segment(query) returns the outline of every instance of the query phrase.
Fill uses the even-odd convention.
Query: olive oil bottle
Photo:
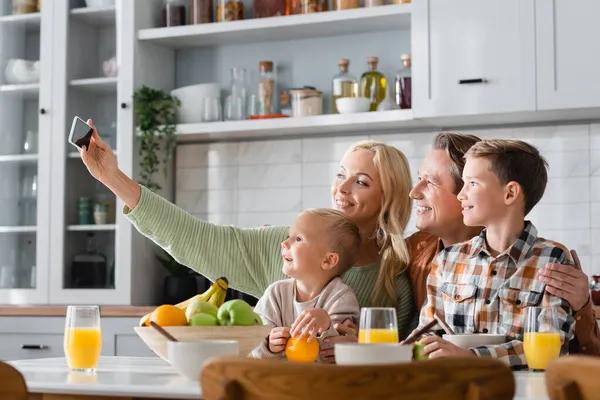
[[[353,75],[348,72],[349,60],[345,59],[341,59],[338,63],[340,72],[333,77],[332,82],[332,114],[338,114],[339,112],[337,108],[336,101],[338,98],[349,97],[357,97],[359,89],[358,81]]]
[[[361,96],[370,99],[370,111],[376,111],[379,104],[386,97],[386,79],[384,75],[377,70],[378,58],[376,57],[370,57],[366,60],[370,69],[362,74],[360,82],[360,88]]]

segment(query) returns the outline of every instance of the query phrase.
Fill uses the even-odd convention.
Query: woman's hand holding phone
[[[87,123],[94,129],[89,144],[89,148],[83,145],[79,151],[83,161],[91,175],[102,183],[107,184],[111,178],[117,175],[119,171],[117,159],[109,145],[103,140],[102,140],[93,124],[92,120],[88,118]]]

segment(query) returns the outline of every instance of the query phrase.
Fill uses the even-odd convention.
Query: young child
[[[433,358],[448,356],[480,356],[500,359],[514,369],[528,368],[523,348],[524,325],[528,307],[538,306],[555,308],[563,353],[568,349],[568,341],[572,338],[574,322],[568,302],[545,291],[545,286],[538,275],[547,263],[571,264],[569,251],[562,245],[539,237],[533,224],[523,219],[541,199],[547,183],[547,164],[536,148],[524,142],[515,140],[487,140],[475,144],[465,155],[466,162],[463,173],[464,186],[458,196],[462,204],[464,223],[469,226],[481,226],[485,228],[480,235],[468,241],[444,249],[437,255],[427,282],[427,300],[421,312],[419,327],[423,327],[436,316],[444,320],[455,333],[482,333],[505,334],[508,340],[505,344],[482,346],[463,350],[436,336],[429,336],[421,340],[426,354]]]
[[[291,279],[278,281],[270,285],[256,305],[254,311],[261,316],[265,324],[273,328],[268,337],[251,353],[254,358],[271,358],[286,359],[285,350],[289,337],[308,338],[309,341],[317,339],[324,350],[320,339],[330,336],[339,335],[333,325],[350,318],[357,325],[360,309],[357,299],[352,289],[338,277],[354,264],[357,249],[361,241],[358,227],[341,212],[331,209],[309,209],[301,213],[290,226],[289,238],[282,243],[283,272]]]

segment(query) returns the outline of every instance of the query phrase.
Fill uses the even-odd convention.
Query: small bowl
[[[473,333],[469,334],[457,334],[451,335],[445,334],[441,337],[445,340],[461,348],[467,350],[470,348],[487,345],[496,345],[501,344],[506,342],[506,336],[502,334],[480,334]]]
[[[335,345],[335,354],[336,364],[341,365],[383,365],[405,363],[412,361],[413,351],[413,345],[408,345],[396,343],[374,343],[370,344],[350,343],[340,343]]]
[[[206,362],[212,358],[227,355],[240,355],[239,342],[234,340],[200,340],[202,341],[176,342],[169,341],[167,347],[170,363],[179,374],[190,380],[198,381],[202,370]]]
[[[343,98],[338,98],[336,101],[336,105],[338,110],[340,114],[345,114],[365,112],[369,111],[370,107],[370,99],[363,97],[347,97]]]

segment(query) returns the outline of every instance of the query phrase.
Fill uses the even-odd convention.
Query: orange
[[[161,305],[154,310],[150,318],[150,320],[154,322],[160,326],[187,326],[187,319],[185,313],[185,311],[172,305]]]
[[[318,341],[314,339],[309,343],[306,338],[301,340],[293,337],[288,340],[286,347],[286,356],[289,361],[296,362],[310,363],[315,362],[317,358],[320,350]]]

